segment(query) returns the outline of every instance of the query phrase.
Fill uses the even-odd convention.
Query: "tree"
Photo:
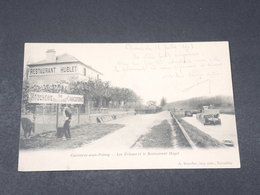
[[[163,107],[167,104],[167,103],[166,99],[164,97],[161,99],[160,106]]]
[[[30,84],[26,81],[24,81],[23,88],[23,102],[26,107],[31,106],[28,102],[28,96],[29,92],[40,92],[61,93],[76,94],[83,95],[85,104],[86,105],[90,106],[90,101],[93,106],[98,108],[103,107],[108,107],[112,102],[112,106],[119,107],[123,101],[124,105],[132,103],[136,103],[140,101],[140,99],[133,90],[126,88],[112,87],[109,82],[105,81],[97,80],[89,80],[87,81],[63,82],[58,82],[54,84],[48,85],[41,85]]]

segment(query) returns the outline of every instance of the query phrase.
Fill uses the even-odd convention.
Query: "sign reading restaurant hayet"
[[[82,104],[84,103],[84,99],[82,95],[63,94],[55,93],[36,92],[35,92],[31,92],[30,94],[29,92],[29,103],[33,103],[50,104]]]

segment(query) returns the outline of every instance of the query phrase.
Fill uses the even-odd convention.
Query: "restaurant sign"
[[[30,77],[33,76],[52,75],[63,74],[74,74],[78,73],[78,67],[75,65],[60,65],[58,66],[44,66],[30,67],[29,71],[29,75]]]
[[[33,92],[29,93],[29,103],[49,104],[82,104],[84,103],[84,99],[82,95],[64,94],[58,93],[54,93],[36,92]]]

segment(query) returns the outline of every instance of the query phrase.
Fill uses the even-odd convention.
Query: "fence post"
[[[36,123],[35,125],[36,117],[36,104],[34,104],[33,107],[33,133],[35,133],[35,129]]]
[[[90,106],[90,102],[91,101],[87,100],[87,110],[88,114],[87,112],[88,116],[89,120],[90,118],[90,113],[91,115]]]
[[[79,107],[80,109],[80,105],[78,105],[77,108],[77,115],[78,121],[77,119],[78,126],[80,123],[80,112],[79,114],[80,110]]]
[[[58,128],[59,116],[59,104],[56,104],[56,128],[58,132]]]

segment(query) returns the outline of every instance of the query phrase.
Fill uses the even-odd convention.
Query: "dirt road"
[[[107,150],[114,149],[129,149],[136,141],[140,136],[145,134],[155,125],[156,125],[160,124],[163,120],[167,120],[171,119],[170,115],[168,111],[165,111],[155,114],[139,115],[135,115],[127,117],[122,118],[112,121],[108,122],[111,123],[123,124],[126,126],[94,142],[77,149],[77,151],[82,150],[98,150],[103,149]]]

